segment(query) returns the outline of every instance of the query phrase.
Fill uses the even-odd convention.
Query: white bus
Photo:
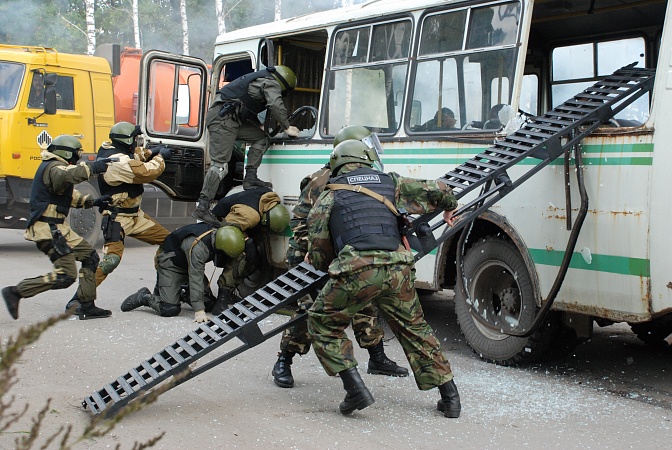
[[[591,334],[594,320],[601,325],[626,321],[645,342],[660,346],[672,329],[672,275],[669,268],[672,243],[668,229],[672,216],[667,197],[672,187],[666,167],[672,167],[672,71],[672,7],[667,0],[575,0],[419,1],[375,0],[361,5],[278,21],[224,34],[216,41],[210,93],[221,82],[270,65],[283,64],[293,69],[298,77],[297,89],[285,99],[288,111],[295,111],[292,122],[303,131],[298,139],[276,134],[260,169],[260,178],[271,181],[287,206],[297,203],[300,179],[327,162],[336,131],[349,124],[363,125],[377,133],[383,145],[385,169],[406,176],[436,179],[520,126],[526,117],[541,115],[617,69],[632,63],[656,71],[654,87],[581,142],[582,169],[589,205],[567,273],[544,324],[528,337],[514,337],[497,328],[503,323],[526,329],[546,302],[560,268],[580,201],[576,170],[561,156],[489,209],[463,230],[460,249],[457,235],[417,262],[417,287],[430,292],[454,288],[457,318],[468,343],[482,359],[508,365],[563,353]],[[173,146],[177,153],[158,185],[175,198],[196,200],[208,162],[205,126],[207,65],[195,58],[149,51],[143,62],[146,75],[138,106],[139,120],[148,143],[159,142]],[[175,79],[172,123],[155,123],[159,84],[152,82],[152,69],[159,66],[193,70],[189,83],[202,83],[201,98],[187,98],[188,90]],[[241,159],[235,159],[222,192],[239,182]],[[284,246],[272,243],[272,260],[278,268],[284,265]],[[512,177],[538,161],[527,157],[509,172]],[[191,116],[185,102],[202,104],[198,116]],[[458,260],[465,276],[456,277]]]

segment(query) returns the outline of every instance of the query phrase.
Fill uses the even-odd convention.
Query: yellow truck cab
[[[40,153],[58,135],[69,134],[79,138],[85,153],[94,154],[103,141],[107,140],[110,127],[114,124],[114,103],[110,65],[105,58],[100,57],[59,53],[52,48],[6,45],[0,43],[0,228],[24,228],[28,210],[32,179],[41,160]],[[95,240],[99,231],[99,219],[93,210],[72,210],[70,216],[71,225],[81,235]],[[82,183],[76,188],[85,193],[96,192],[91,183]]]

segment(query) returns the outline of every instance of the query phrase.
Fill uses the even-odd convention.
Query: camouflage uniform
[[[328,270],[330,279],[320,293],[309,311],[308,327],[315,351],[326,372],[331,376],[357,366],[351,341],[346,337],[345,330],[355,314],[370,302],[375,302],[402,346],[413,371],[419,389],[426,390],[448,383],[453,377],[449,363],[431,328],[424,319],[422,310],[414,285],[413,254],[400,243],[395,251],[367,250],[356,250],[348,244],[336,255],[330,228],[331,211],[335,204],[334,191],[326,190],[318,199],[307,220],[309,240],[308,256],[312,264],[320,270]],[[396,208],[403,208],[410,214],[422,214],[438,208],[448,211],[456,208],[457,202],[452,193],[442,182],[406,178],[391,172],[395,194]],[[339,174],[344,174],[361,167],[359,163],[348,163],[341,168]]]
[[[53,263],[53,271],[47,274],[22,280],[16,287],[21,298],[27,298],[52,289],[64,289],[79,279],[77,293],[84,303],[93,302],[96,298],[96,287],[94,279],[94,271],[99,259],[98,255],[91,245],[71,229],[66,220],[66,213],[59,212],[57,205],[49,204],[39,218],[28,226],[24,232],[25,239],[36,243],[38,249],[47,255]],[[86,164],[70,165],[62,158],[44,149],[41,154],[43,161],[53,162],[46,167],[43,173],[42,181],[50,191],[62,196],[75,184],[88,180],[91,175],[91,170]],[[55,250],[50,223],[61,233],[72,253],[61,255]],[[73,189],[70,206],[74,208],[91,208],[93,200],[90,195],[83,195]],[[77,261],[83,263],[78,274],[76,265]]]
[[[331,171],[328,165],[303,179],[300,185],[301,192],[298,200],[298,204],[294,207],[290,223],[293,233],[290,238],[287,253],[287,260],[290,267],[296,266],[304,260],[308,247],[308,233],[306,222],[309,213],[331,176]],[[352,326],[355,337],[360,347],[369,348],[378,344],[384,336],[384,332],[378,322],[378,312],[374,303],[369,303],[352,318]],[[302,355],[307,354],[311,345],[307,321],[303,321],[284,331],[279,350]],[[305,296],[300,300],[298,309],[295,315],[309,309],[313,302],[311,296]]]
[[[102,144],[98,154],[120,159],[112,163],[103,177],[104,183],[101,183],[101,194],[106,194],[104,184],[122,192],[111,192],[112,198],[111,206],[118,208],[118,212],[114,220],[121,228],[120,236],[113,236],[105,241],[103,248],[103,255],[95,275],[97,287],[120,265],[124,250],[124,237],[132,237],[148,244],[159,246],[155,255],[155,268],[157,256],[161,253],[161,246],[169,233],[167,229],[158,223],[141,209],[142,196],[142,185],[156,180],[163,172],[165,168],[164,158],[159,154],[153,157],[148,149],[136,148],[133,154],[128,153],[108,141]],[[141,195],[129,195],[129,189],[138,189]],[[109,216],[111,210],[105,210],[104,215]]]

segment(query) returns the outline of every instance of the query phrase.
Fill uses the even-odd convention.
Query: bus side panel
[[[672,209],[671,205],[672,179],[671,173],[672,163],[672,121],[670,117],[672,105],[672,25],[668,22],[672,16],[672,2],[668,2],[666,16],[668,21],[663,28],[664,32],[661,42],[652,109],[651,125],[655,130],[653,141],[654,149],[652,172],[650,248],[651,262],[651,301],[653,313],[672,312],[672,271],[670,270],[672,258],[672,233],[670,229],[672,222]]]

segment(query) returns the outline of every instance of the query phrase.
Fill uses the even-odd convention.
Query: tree
[[[86,29],[87,45],[87,55],[93,55],[96,47],[96,31],[94,15],[95,5],[95,0],[85,0]]]
[[[186,0],[180,0],[180,15],[182,27],[182,53],[189,56],[189,40],[188,23],[186,7]]]
[[[222,0],[215,0],[216,12],[217,19],[218,25],[218,35],[220,35],[227,31],[226,30],[225,20],[223,12],[223,7]]]
[[[282,1],[280,0],[275,0],[275,6],[274,17],[274,21],[278,21],[281,19],[282,5]]]

